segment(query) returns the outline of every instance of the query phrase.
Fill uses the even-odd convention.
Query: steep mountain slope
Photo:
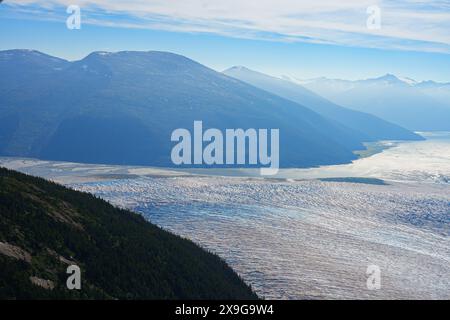
[[[218,257],[203,250],[191,242],[171,234],[149,223],[137,214],[116,208],[106,202],[86,193],[77,192],[39,178],[0,168],[0,299],[37,299],[41,298],[88,299],[251,299],[257,298],[248,286]],[[68,265],[78,265],[81,270],[81,290],[68,290],[66,286],[67,277],[66,270]]]
[[[192,130],[193,120],[202,120],[205,128],[280,128],[280,162],[282,167],[299,167],[348,162],[356,157],[351,151],[363,148],[359,140],[351,135],[348,130],[300,105],[256,88],[212,70],[182,56],[163,52],[96,52],[79,61],[51,63],[42,72],[37,68],[26,68],[18,80],[6,82],[0,90],[0,154],[82,162],[167,166],[172,166],[170,151],[174,144],[170,140],[171,132],[179,127]],[[48,56],[41,54],[42,60],[36,61],[37,52],[32,51],[0,51],[0,71],[9,78],[15,78],[14,66],[18,55],[33,55],[28,64],[45,65]]]
[[[19,89],[24,83],[30,80],[29,76],[34,77],[45,78],[45,76],[52,77],[55,70],[61,70],[67,66],[69,62],[65,60],[47,55],[38,51],[32,50],[9,50],[0,52],[0,69],[2,76],[0,79],[1,90],[5,93],[7,88],[12,89]]]
[[[395,125],[369,114],[348,109],[335,104],[328,100],[316,94],[300,85],[290,81],[273,77],[242,67],[233,67],[224,71],[225,74],[243,81],[262,89],[301,104],[324,116],[336,121],[353,130],[354,135],[365,141],[388,140],[420,140],[421,137],[399,126]]]
[[[303,82],[303,85],[309,89],[341,105],[357,110],[370,113],[414,131],[450,130],[450,108],[443,103],[439,101],[440,97],[445,96],[445,93],[434,97],[429,89],[428,94],[421,84],[409,79],[400,79],[394,75],[388,74],[381,77],[372,79],[354,81],[336,80],[321,78]]]

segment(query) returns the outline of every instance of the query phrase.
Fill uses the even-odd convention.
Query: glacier
[[[347,165],[305,169],[280,170],[276,178],[265,178],[253,175],[251,171],[194,171],[177,171],[159,168],[80,164],[16,158],[0,158],[0,165],[31,174],[45,177],[79,190],[92,193],[118,206],[137,211],[150,221],[183,237],[188,238],[220,256],[250,284],[259,296],[269,299],[450,299],[450,134],[428,134],[426,141],[404,143],[398,142],[382,152]],[[377,265],[381,271],[381,289],[369,290],[366,284],[367,277],[366,270],[369,265]],[[365,177],[382,179],[386,184],[354,183],[352,179],[345,181],[320,181],[326,177]]]

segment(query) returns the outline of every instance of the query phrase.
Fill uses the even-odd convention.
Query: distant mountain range
[[[432,81],[418,82],[409,78],[400,78],[391,74],[387,74],[381,77],[370,79],[353,81],[336,79],[320,78],[308,80],[301,80],[289,78],[289,80],[302,85],[314,92],[338,104],[356,110],[370,113],[414,131],[425,131],[450,130],[450,83],[439,83]]]
[[[0,50],[0,155],[94,163],[171,166],[170,153],[172,146],[169,135],[177,128],[192,128],[193,120],[202,120],[205,128],[276,128],[280,129],[280,166],[285,167],[301,167],[345,163],[355,159],[354,150],[364,149],[361,142],[383,136],[375,125],[372,129],[376,131],[373,135],[351,127],[342,120],[344,109],[338,108],[339,121],[330,116],[321,115],[296,102],[273,94],[208,68],[183,56],[165,52],[95,52],[78,61],[71,62],[31,50]],[[416,135],[369,116],[368,123],[373,121],[390,130],[383,138],[419,139]],[[323,105],[312,108],[325,109],[330,105],[321,100]]]
[[[233,67],[224,71],[225,74],[248,83],[254,86],[303,105],[318,113],[326,118],[352,130],[352,135],[363,141],[392,140],[410,140],[421,139],[417,135],[397,125],[393,124],[369,114],[352,110],[338,105],[320,96],[300,85],[291,81],[274,77],[257,72],[244,67]]]

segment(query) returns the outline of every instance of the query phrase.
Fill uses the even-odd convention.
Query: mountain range
[[[387,74],[377,78],[353,81],[336,79],[320,78],[306,80],[288,79],[304,86],[314,92],[340,105],[360,111],[367,112],[414,131],[429,131],[450,130],[450,83],[440,83],[432,81],[425,81],[419,82],[409,78],[401,78],[391,74]]]
[[[113,53],[109,52],[93,52],[81,60],[71,62],[32,50],[7,50],[0,53],[0,155],[30,157],[45,159],[92,163],[165,166],[173,166],[170,157],[172,145],[170,138],[172,131],[178,128],[192,129],[194,120],[202,120],[205,128],[216,128],[224,130],[228,128],[280,128],[280,167],[301,167],[345,163],[357,158],[352,151],[364,149],[363,142],[379,138],[394,139],[421,139],[417,135],[372,117],[352,112],[352,116],[367,117],[374,124],[371,130],[361,130],[365,125],[357,127],[356,120],[352,120],[353,127],[345,122],[345,110],[315,97],[319,103],[311,109],[291,99],[279,96],[213,70],[185,57],[171,53],[154,51],[145,52],[125,51]],[[338,110],[335,120],[332,110],[325,116],[314,111],[328,108]]]
[[[291,81],[274,77],[257,72],[244,67],[233,67],[224,71],[225,74],[243,81],[262,89],[282,97],[306,106],[324,117],[341,125],[351,129],[353,136],[363,141],[369,142],[380,140],[411,140],[420,139],[417,135],[397,125],[388,122],[370,114],[349,109],[338,105],[318,95],[299,84]]]

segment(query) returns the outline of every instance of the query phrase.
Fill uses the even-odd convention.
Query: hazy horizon
[[[403,75],[397,74],[390,72],[376,75],[372,76],[374,77],[353,79],[345,78],[333,78],[325,74],[320,75],[316,77],[310,78],[300,78],[292,77],[288,74],[281,74],[281,75],[265,73],[264,74],[274,77],[286,80],[305,80],[303,81],[321,79],[334,80],[353,81],[357,81],[370,80],[377,79],[392,75],[402,81],[405,79],[410,80],[414,80],[418,83],[431,81],[435,82],[439,84],[450,84],[450,82],[443,82],[432,79],[418,80],[408,76],[409,75]],[[0,51],[11,51],[15,50],[32,51],[36,51],[47,55],[65,60],[69,62],[75,62],[80,61],[84,59],[88,56],[93,53],[110,53],[112,54],[122,52],[164,52],[171,53],[184,56],[184,55],[183,54],[171,51],[155,50],[123,50],[117,51],[97,50],[93,51],[78,59],[66,59],[60,56],[50,54],[50,53],[32,48],[8,48],[6,49],[1,49]],[[221,70],[219,69],[215,69],[205,64],[200,61],[197,61],[188,56],[185,56],[186,57],[199,63],[220,73],[223,73],[227,70],[232,68],[241,67],[260,73],[264,73],[262,71],[255,69],[250,68],[245,65],[238,64],[230,66]]]
[[[130,1],[127,8],[120,4],[94,0],[70,3],[79,4],[81,12],[81,29],[70,30],[66,26],[66,20],[70,15],[64,2],[57,0],[49,1],[27,0],[20,3],[1,2],[0,19],[1,49],[16,48],[32,48],[69,60],[78,60],[93,51],[152,50],[175,52],[189,57],[217,71],[236,65],[244,65],[251,69],[276,76],[286,75],[303,79],[317,78],[325,75],[330,78],[354,80],[372,78],[388,73],[421,81],[432,80],[439,82],[450,82],[450,39],[447,32],[450,19],[446,7],[437,1],[422,5],[405,0],[398,3],[378,2],[381,12],[381,24],[379,29],[367,29],[368,7],[374,3],[349,0],[341,2],[339,6],[328,1],[321,1],[310,4],[303,2],[284,1],[280,3],[265,2],[247,2],[243,8],[236,10],[239,5],[233,2],[223,3],[212,1],[205,5],[196,0],[188,2],[174,1],[171,6],[166,6],[158,0],[145,3]],[[277,10],[266,11],[267,6]]]

